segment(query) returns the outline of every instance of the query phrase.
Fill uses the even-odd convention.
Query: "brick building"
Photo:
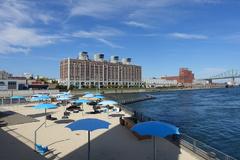
[[[179,83],[187,84],[192,83],[194,82],[192,81],[196,78],[194,78],[194,73],[193,75],[192,71],[187,68],[180,68],[179,71],[179,75],[177,76],[171,76],[161,77],[161,79],[170,80],[175,80]]]
[[[94,54],[94,60],[89,60],[87,51],[80,53],[78,58],[74,59],[70,58],[64,59],[60,62],[60,83],[68,86],[73,85],[79,88],[83,87],[88,87],[119,86],[125,86],[129,87],[134,86],[141,86],[142,77],[141,79],[142,73],[141,66],[131,64],[131,59],[129,58],[122,59],[121,63],[118,56],[112,56],[110,61],[104,60],[104,54]]]

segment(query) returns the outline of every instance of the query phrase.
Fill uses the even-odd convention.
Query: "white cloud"
[[[114,37],[123,35],[124,33],[121,31],[113,28],[105,27],[99,27],[94,30],[89,31],[83,30],[78,31],[73,33],[72,36],[78,38],[89,38],[94,39],[104,44],[113,48],[122,48],[122,47],[113,43],[108,40],[105,39],[107,38]]]
[[[102,38],[98,38],[97,40],[113,48],[123,48],[123,47],[115,44],[107,40]]]
[[[2,23],[13,23],[17,24],[19,23],[28,22],[32,23],[33,21],[32,17],[28,14],[27,15],[28,7],[26,5],[18,1],[12,1],[9,0],[5,1],[1,1],[0,4],[0,19]]]
[[[127,25],[136,27],[145,28],[153,28],[147,24],[134,21],[126,21],[128,22],[123,22]]]
[[[93,30],[88,31],[84,30],[82,30],[72,33],[73,37],[86,38],[93,38],[108,37],[118,36],[123,34],[123,32],[119,30],[113,28],[107,27],[99,27]]]
[[[193,39],[200,40],[204,40],[208,39],[208,36],[199,34],[194,34],[182,33],[174,32],[176,33],[172,33],[168,34],[169,36],[174,38],[181,39],[189,39],[189,40]]]
[[[28,53],[31,49],[33,47],[43,46],[54,43],[56,40],[61,38],[61,36],[55,35],[42,34],[37,27],[40,21],[41,23],[47,24],[51,21],[55,20],[49,13],[51,12],[47,11],[41,10],[37,7],[37,3],[29,2],[25,1],[11,0],[4,1],[0,1],[0,40],[0,54],[19,53]]]
[[[42,46],[54,43],[57,40],[61,38],[62,37],[51,35],[46,35],[38,33],[36,30],[28,28],[22,28],[14,26],[9,26],[5,28],[1,28],[0,33],[0,53],[5,54],[18,52],[25,53],[29,52],[31,47],[35,47]]]

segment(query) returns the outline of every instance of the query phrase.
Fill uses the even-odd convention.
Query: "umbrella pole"
[[[88,131],[88,160],[90,160],[90,131]]]
[[[157,137],[153,136],[153,150],[154,148],[153,152],[154,156],[153,154],[153,160],[156,160],[156,138]]]
[[[45,126],[46,128],[46,121],[47,117],[46,116],[47,116],[46,109],[45,107]]]

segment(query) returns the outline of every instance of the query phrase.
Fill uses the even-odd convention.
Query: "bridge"
[[[231,79],[233,83],[234,82],[235,84],[235,79],[238,78],[240,78],[240,70],[236,70],[232,69],[233,70],[229,70],[225,72],[218,74],[214,76],[210,76],[212,77],[201,79],[204,80],[205,80],[209,82],[210,83],[212,83],[213,80],[227,79]]]

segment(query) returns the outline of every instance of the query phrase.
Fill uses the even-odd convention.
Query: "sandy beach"
[[[39,157],[49,159],[60,159],[67,160],[87,159],[87,131],[77,131],[73,132],[66,128],[65,127],[69,122],[80,119],[87,118],[96,118],[107,121],[111,124],[109,129],[102,129],[91,132],[91,159],[96,160],[120,160],[124,159],[128,160],[132,159],[145,160],[149,160],[153,159],[153,147],[152,140],[148,140],[140,141],[132,134],[130,130],[125,127],[120,125],[118,114],[123,114],[126,116],[130,116],[122,110],[121,113],[116,112],[93,114],[89,113],[93,111],[91,106],[84,105],[84,112],[75,113],[71,113],[67,123],[60,120],[63,115],[64,107],[48,110],[53,116],[58,118],[58,121],[47,121],[47,127],[43,126],[37,133],[37,143],[49,147],[50,152],[45,155],[45,157],[41,156],[34,151],[34,131],[45,121],[44,110],[37,110],[30,107],[35,104],[30,104],[28,105],[21,105],[1,108],[2,112],[7,112],[11,111],[12,114],[9,119],[14,118],[14,113],[20,117],[16,122],[12,121],[11,125],[2,128],[1,132],[3,132],[5,136],[1,136],[1,141],[9,147],[9,149],[5,148],[4,154],[0,154],[0,159],[20,159],[27,159],[33,159]],[[163,160],[196,160],[201,158],[180,146],[179,147],[171,143],[165,139],[157,138],[157,158]],[[30,120],[23,121],[21,125],[17,123],[20,122],[21,116],[29,118]],[[23,151],[12,155],[12,150],[19,150],[20,146]],[[9,143],[10,139],[17,142]],[[108,116],[113,114],[117,116]]]

